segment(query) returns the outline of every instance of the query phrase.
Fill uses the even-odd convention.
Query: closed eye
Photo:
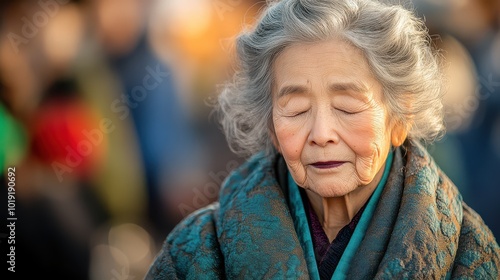
[[[301,112],[294,113],[288,116],[291,117],[297,117],[302,115],[308,112],[306,111],[299,111]]]
[[[349,115],[353,115],[359,112],[354,112],[341,109],[337,108],[336,109],[336,110],[344,114]]]

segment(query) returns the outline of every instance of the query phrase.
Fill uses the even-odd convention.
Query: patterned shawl
[[[396,149],[390,173],[365,234],[348,268],[346,279],[499,279],[500,249],[491,232],[477,214],[465,204],[453,183],[443,174],[423,147],[417,143],[406,142],[402,147]],[[300,233],[307,224],[306,217],[294,217],[296,202],[290,203],[285,176],[281,170],[287,169],[281,157],[269,158],[260,154],[253,157],[227,178],[222,187],[219,201],[195,212],[182,221],[168,236],[161,250],[145,279],[303,279],[318,278],[314,270],[309,268],[305,252],[311,249],[303,247],[309,237]]]

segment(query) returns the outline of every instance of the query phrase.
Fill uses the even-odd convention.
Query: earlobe
[[[395,125],[392,131],[391,140],[392,144],[394,147],[398,147],[402,145],[406,139],[408,133],[408,129],[403,124],[399,123]]]

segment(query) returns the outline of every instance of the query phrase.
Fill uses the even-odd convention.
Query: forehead
[[[334,83],[344,83],[349,82],[357,84],[369,84],[375,81],[367,61],[362,51],[346,41],[339,39],[331,39],[327,41],[295,43],[285,48],[278,56],[273,66],[273,74],[275,82],[275,89],[279,88],[285,83],[293,83],[308,82],[312,79],[320,79],[327,80]]]

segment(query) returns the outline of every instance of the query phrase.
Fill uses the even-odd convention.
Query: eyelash
[[[353,115],[357,113],[358,112],[350,112],[340,109],[336,109],[339,111],[344,114],[349,115]]]
[[[349,115],[353,115],[359,113],[357,112],[351,112],[336,108],[336,110],[342,113],[342,114]],[[288,117],[297,117],[306,113],[308,112],[306,111],[301,111],[303,112],[299,112],[291,115]]]
[[[306,113],[308,111],[304,111],[290,115],[290,117],[297,117]]]

